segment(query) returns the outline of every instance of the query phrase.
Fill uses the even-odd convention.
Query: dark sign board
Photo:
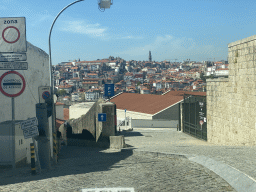
[[[104,88],[105,93],[104,91],[104,96],[109,97],[115,96],[114,95],[114,84],[105,84],[105,90]]]

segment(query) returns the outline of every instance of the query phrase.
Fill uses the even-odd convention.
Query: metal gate
[[[184,94],[183,113],[183,132],[185,132],[193,136],[207,141],[207,129],[206,110],[206,96],[192,95]]]

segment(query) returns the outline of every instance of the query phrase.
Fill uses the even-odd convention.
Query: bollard
[[[30,143],[31,153],[31,173],[32,175],[36,175],[35,160],[35,152],[34,143]]]
[[[56,137],[56,133],[53,133],[53,152],[55,156],[56,154],[57,158],[57,162],[58,160],[58,156],[57,145]]]
[[[177,125],[177,132],[178,130],[178,123]]]

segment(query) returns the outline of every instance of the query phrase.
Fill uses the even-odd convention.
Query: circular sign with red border
[[[0,78],[0,90],[5,96],[12,97],[16,97],[20,95],[24,92],[26,84],[25,81],[24,77],[19,73],[16,71],[7,71],[9,72],[5,72]]]
[[[45,100],[49,98],[50,96],[50,92],[48,91],[44,91],[42,95],[42,98]]]
[[[10,43],[14,43],[18,41],[20,37],[20,33],[18,29],[16,27],[12,26],[9,26],[5,28],[2,33],[2,37],[5,42]],[[8,39],[8,40],[6,39],[5,34],[5,33],[7,30],[8,38],[13,38],[12,40]]]

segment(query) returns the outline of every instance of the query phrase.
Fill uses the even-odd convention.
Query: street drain
[[[145,135],[145,137],[153,137],[150,135]]]

